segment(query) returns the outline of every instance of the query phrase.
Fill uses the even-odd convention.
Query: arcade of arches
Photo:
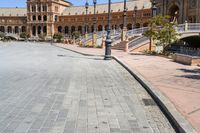
[[[30,34],[30,36],[37,36],[42,33],[48,37],[52,37],[52,35],[59,32],[64,34],[66,36],[70,36],[73,32],[77,31],[84,35],[86,28],[88,32],[92,32],[94,29],[93,23],[94,17],[93,13],[94,9],[93,5],[88,7],[88,13],[86,16],[86,11],[84,6],[73,6],[70,2],[61,0],[54,1],[40,0],[27,0],[27,8],[0,8],[0,31],[8,33],[19,34],[22,32],[26,32]],[[130,30],[133,28],[145,27],[148,26],[148,21],[151,16],[151,2],[148,0],[135,0],[133,1],[127,1],[127,29]],[[116,3],[112,3],[112,30],[121,30],[123,27],[123,8],[124,2],[118,2]],[[107,20],[107,4],[99,4],[96,11],[97,21],[97,31],[102,31],[108,29]],[[134,6],[137,5],[138,7],[137,13],[135,15]]]

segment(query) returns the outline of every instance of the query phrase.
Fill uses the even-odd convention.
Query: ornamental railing
[[[183,54],[193,56],[200,56],[200,48],[196,48],[186,47],[180,47],[180,54]]]

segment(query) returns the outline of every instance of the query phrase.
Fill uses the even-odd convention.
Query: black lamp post
[[[88,11],[89,5],[88,1],[86,1],[85,6],[86,11],[86,15],[85,28],[85,38],[87,41],[88,34],[87,36],[88,32]]]
[[[156,1],[154,0],[152,2],[152,17],[156,16],[157,14],[157,12]]]
[[[94,12],[93,25],[93,29],[94,27],[93,32],[93,46],[97,45],[96,44],[96,33],[97,27],[96,26],[97,22],[96,15],[96,8],[97,0],[93,0],[94,8]]]
[[[138,8],[136,4],[134,8],[135,20],[135,24],[134,28],[136,28],[137,18],[137,14]]]
[[[127,28],[127,11],[126,0],[124,0],[124,5],[123,18],[123,25],[122,36],[121,40],[124,41],[125,41],[126,34]]]
[[[112,59],[111,54],[111,42],[112,44],[111,35],[111,0],[108,0],[108,27],[106,39],[105,44],[106,46],[105,51],[105,55],[104,60],[111,60]]]

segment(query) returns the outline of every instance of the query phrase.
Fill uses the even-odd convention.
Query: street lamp
[[[106,39],[105,43],[106,45],[105,51],[105,55],[104,60],[111,60],[112,59],[111,54],[111,42],[112,44],[111,35],[111,0],[108,0],[108,27]]]
[[[134,21],[135,25],[134,28],[136,28],[137,18],[137,13],[138,9],[137,5],[135,5],[134,9],[135,19],[135,23]]]
[[[157,15],[157,11],[156,2],[157,1],[153,0],[151,1],[152,5],[151,10],[152,8],[152,17],[155,17]],[[153,50],[152,49],[152,47],[153,43],[154,43],[152,38],[150,38],[150,40],[149,51]],[[152,29],[152,24],[151,26],[151,31]]]
[[[85,40],[87,40],[88,36],[88,11],[89,5],[88,1],[86,1],[85,6],[86,12],[86,16],[85,29]]]
[[[96,31],[97,27],[96,26],[97,22],[96,15],[96,8],[97,0],[93,0],[94,8],[94,12],[93,25],[93,29],[94,27],[93,32],[93,44],[94,48],[96,44],[96,38],[97,40],[96,35]]]
[[[156,1],[154,0],[152,2],[152,17],[154,17],[158,14],[157,13]]]
[[[124,41],[125,41],[126,37],[127,27],[127,13],[126,0],[124,0],[124,5],[123,18],[123,25],[122,36],[121,40]]]

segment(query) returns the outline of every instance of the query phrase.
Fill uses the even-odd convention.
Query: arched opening
[[[61,33],[62,33],[62,26],[59,26],[58,28],[58,32]]]
[[[74,33],[75,31],[75,26],[72,26],[71,29],[71,33]]]
[[[94,26],[92,24],[91,28],[91,32],[95,31],[94,30]]]
[[[188,47],[196,48],[200,48],[200,36],[191,36],[183,38],[180,40],[189,46]]]
[[[127,26],[127,30],[131,30],[132,28],[132,24],[130,22]]]
[[[17,26],[16,25],[14,29],[15,33],[19,33],[19,27]]]
[[[43,29],[43,33],[46,34],[47,32],[47,26],[44,26]]]
[[[65,34],[68,34],[69,32],[69,27],[67,26],[65,26]]]
[[[22,32],[26,32],[26,27],[24,26],[22,26]]]
[[[138,23],[136,23],[135,27],[138,28],[140,28],[140,24]]]
[[[43,17],[43,21],[47,21],[47,16],[45,14]]]
[[[108,25],[105,26],[105,31],[108,31]]]
[[[41,26],[38,26],[38,35],[41,34],[42,30]]]
[[[145,23],[144,22],[143,27],[148,27],[148,23]]]
[[[98,27],[98,31],[102,31],[103,30],[102,25],[99,25]]]
[[[42,19],[40,15],[38,17],[39,22],[40,21],[42,20]]]
[[[78,26],[78,30],[81,35],[82,33],[82,26]]]
[[[120,29],[123,29],[123,24],[120,24]]]
[[[8,26],[7,31],[8,33],[12,33],[12,27],[10,26]]]
[[[32,35],[35,36],[36,36],[36,26],[33,26],[32,29]]]
[[[3,32],[4,34],[5,30],[4,26],[0,26],[0,32]]]
[[[32,17],[33,22],[34,21],[36,21],[36,16],[34,14]]]
[[[179,17],[179,7],[176,5],[172,5],[174,6],[170,7],[169,12],[170,17],[171,15],[170,22],[173,22],[178,23]]]

